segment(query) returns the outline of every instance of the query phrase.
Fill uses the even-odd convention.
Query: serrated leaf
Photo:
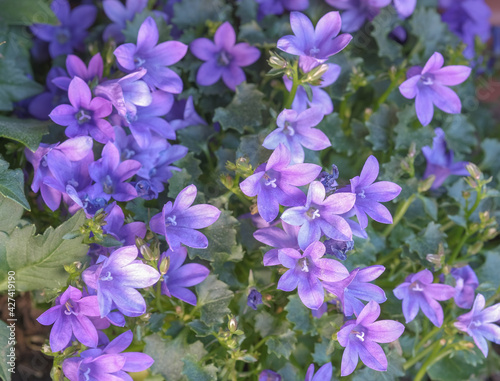
[[[182,372],[182,374],[186,376],[187,380],[192,381],[213,381],[217,379],[217,368],[213,364],[205,365],[199,363],[193,355],[189,355],[183,359],[184,365]]]
[[[182,30],[191,27],[198,27],[205,24],[207,20],[218,21],[222,22],[228,19],[228,17],[231,11],[231,6],[222,0],[206,0],[202,1],[196,0],[185,0],[174,4],[174,16],[172,20],[173,24]]]
[[[395,149],[407,151],[412,143],[415,143],[416,151],[420,151],[423,146],[432,145],[432,140],[435,135],[434,130],[429,126],[421,126],[415,127],[412,122],[416,119],[415,105],[408,105],[397,112],[398,124],[393,128],[396,135],[395,140]]]
[[[437,220],[438,208],[438,207],[437,203],[435,199],[419,195],[419,199],[422,201],[424,208],[425,212],[435,221]]]
[[[45,0],[18,0],[14,1],[8,0],[0,0],[0,7],[1,11],[0,16],[0,23],[4,23],[8,25],[18,25],[29,26],[35,23],[40,23],[56,25],[59,21]]]
[[[427,254],[433,254],[437,253],[439,243],[441,243],[445,240],[446,234],[440,230],[441,225],[430,221],[425,230],[420,233],[416,236],[412,237],[408,240],[408,243],[410,251],[417,253],[421,259],[425,259]]]
[[[366,138],[372,145],[374,150],[380,150],[384,151],[389,148],[390,140],[390,131],[396,122],[396,117],[393,109],[392,109],[387,105],[383,104],[370,118],[366,124],[366,126],[370,133]]]
[[[43,87],[29,78],[19,66],[15,59],[6,57],[4,58],[0,58],[0,111],[12,111],[13,107],[12,103],[22,100],[37,94],[43,91]]]
[[[446,135],[446,141],[449,148],[450,149],[455,152],[455,155],[470,154],[476,145],[477,144],[476,129],[469,121],[466,115],[462,114],[455,114],[453,115],[447,115],[442,124],[442,128]]]
[[[289,301],[285,308],[287,312],[287,320],[294,324],[296,330],[299,330],[305,333],[311,332],[313,330],[313,326],[311,321],[312,317],[311,310],[304,306],[298,295],[292,295],[288,297]]]
[[[18,203],[27,210],[31,210],[28,202],[25,196],[24,191],[24,177],[23,173],[21,169],[15,169],[13,170],[9,169],[9,164],[4,160],[0,157],[0,194]]]
[[[480,366],[476,367],[471,365],[466,359],[472,354],[468,351],[459,351],[454,353],[454,357],[447,357],[434,364],[428,369],[428,373],[432,380],[441,381],[454,381],[469,380],[470,376],[475,373],[478,373]]]
[[[289,358],[294,349],[297,339],[295,332],[291,330],[287,330],[286,332],[278,336],[274,336],[267,340],[266,344],[268,348],[268,354],[274,354],[279,357]]]
[[[20,221],[21,217],[23,213],[23,207],[18,203],[11,200],[0,195],[0,231],[4,232],[9,233],[17,226]]]
[[[9,344],[10,332],[8,325],[4,322],[0,320],[0,355],[2,359],[0,363],[0,379],[6,381],[10,381],[12,373],[8,371],[11,368],[15,368],[15,366],[13,367],[6,363],[10,360],[7,356],[11,354],[11,350],[15,351],[15,346]]]
[[[37,150],[41,141],[43,135],[48,134],[48,125],[52,122],[27,119],[19,119],[17,118],[0,116],[0,137],[11,139],[21,143],[33,152]]]
[[[227,284],[217,279],[216,275],[209,275],[204,281],[196,286],[196,289],[198,297],[197,307],[201,308],[201,315],[200,320],[208,326],[222,322],[225,316],[231,312],[228,306],[233,297],[233,293]]]
[[[264,94],[257,90],[256,85],[244,83],[236,87],[236,93],[232,101],[227,107],[223,108],[220,107],[215,110],[215,114],[213,120],[215,122],[219,122],[224,130],[233,129],[243,134],[246,129],[253,130],[262,125],[262,112],[265,108],[263,101]]]
[[[500,286],[500,278],[498,275],[498,269],[500,269],[500,257],[498,254],[498,246],[496,250],[488,251],[484,253],[485,259],[484,263],[476,272],[481,284],[486,283],[491,284],[495,290]],[[489,296],[485,294],[485,298]]]
[[[264,137],[257,135],[246,135],[241,138],[241,142],[236,152],[236,158],[244,157],[248,158],[251,165],[255,168],[268,160],[272,151],[267,149],[262,146],[262,142],[264,141]]]
[[[0,266],[2,270],[0,274],[0,290],[7,289],[6,273],[11,270],[16,271],[16,288],[19,292],[45,288],[59,288],[65,285],[68,277],[63,266],[78,261],[84,260],[89,247],[82,243],[80,238],[66,240],[62,237],[70,232],[77,231],[86,219],[83,211],[79,211],[75,215],[55,229],[50,227],[41,235],[35,235],[35,225],[27,225],[20,228],[15,228],[10,234],[0,233]]]
[[[367,367],[364,368],[354,374],[353,381],[363,381],[367,380],[374,381],[394,381],[398,380],[406,374],[403,370],[403,366],[405,362],[405,359],[394,351],[389,351],[389,353],[386,352],[388,364],[387,371],[383,372],[376,371]]]
[[[332,361],[331,360],[332,354],[334,350],[334,346],[332,341],[324,340],[320,343],[314,343],[314,351],[312,355],[314,362],[320,366]]]
[[[373,28],[371,34],[377,43],[378,47],[378,57],[387,57],[393,62],[402,57],[402,45],[389,37],[390,32],[400,23],[397,13],[393,7],[387,7],[382,9],[380,13],[376,16],[372,22]]]
[[[484,153],[484,157],[480,167],[483,168],[488,169],[494,173],[500,172],[500,160],[497,159],[500,157],[500,141],[496,139],[488,138],[482,141],[481,146]]]

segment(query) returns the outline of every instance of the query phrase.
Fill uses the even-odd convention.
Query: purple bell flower
[[[53,82],[55,78],[67,75],[64,69],[58,67],[54,67],[49,70],[46,79],[46,87],[47,91],[37,95],[31,99],[28,110],[31,115],[36,118],[41,120],[45,120],[49,119],[49,115],[54,108],[60,104],[68,102],[67,93],[56,86]]]
[[[386,371],[388,365],[386,356],[382,348],[378,343],[387,343],[395,341],[401,336],[404,331],[404,325],[396,321],[390,320],[375,321],[380,315],[380,306],[374,301],[370,301],[359,314],[355,320],[347,321],[337,334],[339,344],[345,348],[342,358],[341,369],[341,376],[346,376],[350,374],[355,370],[359,358],[368,367],[377,371]]]
[[[257,289],[252,288],[247,298],[247,305],[253,309],[253,310],[257,310],[257,305],[263,304],[262,299],[262,294],[256,290]]]
[[[415,103],[417,116],[422,125],[426,126],[431,122],[434,112],[434,105],[443,111],[450,114],[457,114],[461,112],[461,101],[455,92],[447,87],[460,84],[468,78],[471,72],[471,68],[460,65],[455,65],[443,67],[444,59],[440,53],[435,52],[427,62],[423,68],[416,66],[409,69],[407,73],[408,79],[399,86],[399,90],[404,97],[408,99],[415,99]]]
[[[103,40],[106,41],[113,37],[115,42],[119,44],[125,42],[125,37],[122,32],[126,27],[126,22],[134,19],[135,15],[141,13],[146,8],[148,1],[146,0],[127,0],[125,7],[120,0],[104,0],[102,4],[106,15],[113,23],[107,26],[106,27],[103,33]]]
[[[463,315],[459,316],[454,324],[456,328],[469,334],[474,340],[474,341],[486,358],[488,354],[488,347],[487,340],[500,345],[500,326],[493,323],[500,321],[500,302],[485,309],[485,299],[482,294],[478,294],[475,300],[471,311]]]
[[[305,11],[309,6],[309,0],[255,0],[259,4],[258,13],[258,18],[259,20],[268,15],[280,15],[287,11]]]
[[[184,57],[187,51],[187,46],[181,42],[175,41],[169,41],[163,42],[157,45],[159,37],[158,29],[156,23],[152,17],[148,17],[142,24],[138,32],[137,45],[131,43],[123,44],[116,48],[114,52],[120,69],[126,73],[131,73],[143,68],[148,71],[142,78],[149,86],[153,90],[157,88],[163,91],[175,94],[182,93],[183,85],[181,78],[173,71],[166,67],[175,64]]]
[[[202,125],[206,126],[207,122],[198,115],[194,106],[193,101],[193,97],[189,96],[186,100],[179,100],[175,102],[170,112],[165,117],[175,131],[191,126],[198,125]]]
[[[458,268],[454,268],[451,270],[451,274],[455,279],[456,282],[455,287],[456,292],[454,298],[456,304],[461,308],[468,309],[472,307],[474,301],[475,291],[478,287],[479,283],[478,279],[473,269],[468,265]]]
[[[255,239],[267,245],[274,247],[274,248],[265,253],[263,260],[264,265],[267,266],[279,265],[280,263],[278,256],[279,250],[286,248],[299,249],[298,240],[299,227],[287,224],[286,222],[282,221],[283,230],[277,227],[267,227],[258,229],[253,235]]]
[[[147,232],[146,225],[142,222],[136,221],[125,224],[125,216],[123,210],[114,201],[106,210],[107,215],[105,219],[106,223],[103,227],[103,232],[111,235],[125,246],[135,245],[135,238],[137,237],[144,238]]]
[[[96,296],[90,296],[82,297],[82,292],[74,287],[69,286],[64,293],[56,299],[56,305],[47,310],[36,319],[41,325],[49,325],[54,324],[50,334],[50,347],[53,352],[58,352],[67,347],[70,342],[73,334],[83,345],[90,347],[96,347],[98,342],[98,335],[95,327],[89,318],[91,316],[95,317],[99,315],[99,307]]]
[[[329,255],[334,255],[337,259],[342,260],[347,260],[346,252],[352,250],[354,247],[354,241],[340,241],[333,239],[329,239],[324,241],[326,249],[326,253]]]
[[[236,44],[236,35],[234,30],[229,22],[224,22],[215,33],[213,42],[206,38],[199,38],[193,41],[190,45],[190,49],[193,55],[206,62],[201,65],[197,73],[196,82],[203,86],[208,86],[214,84],[222,77],[223,81],[227,87],[234,91],[238,85],[246,80],[245,74],[241,67],[249,66],[258,60],[260,56],[260,51],[256,48],[244,42]]]
[[[277,373],[271,370],[267,369],[264,369],[259,375],[258,381],[282,381],[282,376]]]
[[[103,61],[100,53],[98,53],[92,57],[87,68],[85,64],[78,56],[72,55],[68,55],[66,62],[66,67],[69,77],[64,75],[53,79],[53,83],[62,90],[68,91],[69,85],[71,81],[74,77],[79,77],[89,84],[96,79],[99,83],[102,79],[103,71]]]
[[[469,174],[466,168],[467,162],[454,162],[454,154],[452,150],[448,150],[445,138],[445,134],[443,130],[436,127],[435,132],[436,135],[433,139],[433,147],[426,146],[422,147],[422,152],[427,161],[427,166],[424,175],[424,180],[434,174],[435,179],[430,189],[437,189],[442,185],[449,175],[468,176]]]
[[[268,222],[272,221],[279,215],[279,205],[288,206],[297,206],[303,204],[306,199],[305,194],[296,187],[306,185],[317,177],[321,171],[321,167],[317,165],[306,163],[290,165],[291,158],[290,151],[281,143],[272,153],[267,163],[260,166],[255,170],[254,174],[245,179],[240,185],[242,192],[249,197],[257,196],[257,202],[259,214]]]
[[[325,190],[323,186],[320,182],[315,181],[310,184],[305,205],[298,207],[289,208],[282,214],[281,219],[289,224],[300,227],[298,238],[299,246],[303,250],[315,241],[319,241],[323,234],[334,239],[348,241],[352,239],[352,233],[347,221],[338,215],[347,212],[353,207],[356,197],[353,193],[336,193],[325,198]]]
[[[328,4],[338,9],[345,10],[342,14],[342,31],[347,32],[354,32],[359,30],[366,21],[372,21],[379,13],[381,8],[388,6],[392,0],[325,0]],[[412,0],[402,0],[405,1],[414,1]]]
[[[333,370],[332,365],[331,363],[326,363],[318,369],[318,370],[315,375],[314,372],[314,364],[310,364],[307,371],[304,381],[330,381],[332,377]]]
[[[335,282],[345,278],[348,274],[347,269],[340,263],[335,260],[326,258],[322,258],[325,252],[325,246],[320,242],[314,242],[306,248],[303,254],[294,249],[280,249],[278,255],[280,263],[285,267],[289,269],[286,273],[282,275],[277,285],[277,289],[290,292],[297,288],[299,297],[306,307],[315,310],[320,308],[324,301],[324,289],[321,281]]]
[[[216,207],[207,204],[203,204],[192,206],[197,194],[197,189],[195,185],[189,185],[180,192],[173,203],[170,201],[164,205],[162,212],[157,214],[150,219],[150,227],[152,231],[158,234],[164,235],[167,242],[171,250],[176,250],[183,244],[190,247],[197,248],[204,248],[208,247],[208,240],[205,235],[194,229],[199,229],[207,227],[213,224],[218,218],[221,212]]]
[[[421,308],[422,311],[436,327],[440,327],[443,322],[443,311],[441,305],[436,301],[445,301],[455,296],[455,288],[448,285],[433,283],[433,275],[427,268],[415,274],[412,274],[406,277],[405,282],[396,287],[393,292],[397,299],[403,300],[402,309],[407,323],[411,322],[416,316]]]

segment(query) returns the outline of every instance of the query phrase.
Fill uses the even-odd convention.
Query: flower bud
[[[421,193],[428,191],[431,187],[434,182],[436,176],[432,175],[430,176],[424,180],[420,181],[418,185],[418,192]]]
[[[159,269],[162,276],[166,274],[168,271],[170,264],[170,256],[164,256],[161,261],[160,264]]]
[[[228,328],[231,333],[233,333],[237,330],[238,326],[236,319],[234,316],[230,316],[230,318],[228,322]]]
[[[482,174],[478,167],[474,164],[473,163],[469,163],[465,166],[467,170],[474,179],[478,180],[480,179]]]

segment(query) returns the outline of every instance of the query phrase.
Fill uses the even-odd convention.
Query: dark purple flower
[[[454,154],[452,150],[448,150],[445,138],[445,132],[440,128],[436,128],[435,131],[436,136],[433,139],[433,144],[432,148],[428,146],[422,147],[422,152],[427,161],[427,166],[424,175],[424,180],[434,174],[435,179],[430,189],[436,189],[441,186],[449,175],[468,176],[469,174],[466,168],[467,162],[454,162]]]
[[[342,359],[341,370],[341,376],[346,376],[352,373],[355,369],[358,362],[358,357],[368,367],[377,371],[386,371],[388,365],[386,356],[383,350],[378,343],[387,343],[395,341],[401,336],[404,331],[404,325],[396,321],[390,320],[375,321],[380,315],[380,306],[374,301],[370,301],[362,310],[355,320],[347,321],[337,334],[339,344],[345,348]]]
[[[53,83],[62,90],[68,90],[71,80],[75,77],[79,77],[89,84],[96,79],[98,82],[102,80],[103,70],[103,61],[100,53],[95,54],[89,62],[88,68],[82,60],[78,56],[72,55],[68,55],[66,62],[66,67],[69,77],[64,74],[53,79]]]
[[[457,114],[461,112],[461,102],[456,93],[447,87],[457,85],[463,82],[469,77],[471,70],[468,66],[455,65],[443,67],[444,59],[440,53],[435,52],[427,62],[423,68],[416,66],[409,69],[407,73],[408,79],[399,86],[400,91],[403,96],[408,99],[416,98],[415,103],[417,116],[422,125],[426,126],[431,122],[434,112],[434,105],[446,113]]]
[[[152,267],[143,263],[141,260],[136,260],[138,253],[138,248],[135,245],[131,246],[125,246],[117,249],[107,258],[104,257],[102,262],[96,265],[91,266],[82,273],[82,277],[87,286],[97,290],[97,296],[99,304],[100,316],[104,317],[108,315],[112,309],[116,308],[126,316],[139,316],[145,313],[146,309],[146,304],[143,297],[136,289],[148,287],[153,285],[160,279],[160,274]]]
[[[257,196],[258,211],[262,218],[269,222],[273,221],[279,215],[279,205],[288,206],[297,206],[303,204],[306,199],[305,194],[296,187],[308,184],[316,178],[321,171],[321,167],[317,165],[306,163],[290,165],[291,157],[289,150],[281,143],[272,153],[267,163],[260,166],[255,170],[254,174],[245,179],[240,185],[242,192],[249,197]]]
[[[281,219],[290,224],[296,226],[301,226],[298,237],[299,246],[303,250],[315,241],[319,241],[323,233],[330,238],[347,241],[352,239],[352,233],[347,221],[338,215],[347,212],[353,207],[356,197],[353,193],[336,193],[325,198],[325,190],[323,186],[320,182],[315,181],[310,184],[305,205],[298,207],[289,208],[282,214]]]
[[[279,114],[276,122],[278,127],[267,136],[262,144],[265,148],[273,150],[277,148],[281,143],[290,151],[292,163],[304,163],[304,153],[303,146],[309,149],[317,151],[322,150],[330,146],[331,144],[328,138],[322,131],[312,128],[321,122],[323,118],[323,114],[320,109],[314,107],[299,113],[297,111],[285,109]]]
[[[407,323],[411,322],[416,316],[421,308],[422,311],[436,327],[440,327],[443,322],[443,311],[441,305],[436,301],[445,301],[455,296],[455,289],[448,285],[433,283],[433,275],[427,268],[415,274],[412,274],[406,277],[405,282],[396,287],[393,292],[397,299],[403,300],[402,309]]]
[[[87,84],[80,77],[75,77],[69,85],[68,94],[71,105],[64,104],[56,107],[49,116],[55,123],[63,126],[67,126],[65,132],[68,137],[84,136],[89,134],[97,141],[104,144],[114,137],[114,131],[110,123],[104,119],[112,113],[112,106],[110,102],[104,98],[96,97],[92,99],[92,94]]]
[[[208,240],[205,235],[194,229],[199,229],[207,227],[213,224],[218,218],[221,212],[216,207],[206,204],[201,204],[192,206],[197,194],[197,189],[195,185],[189,185],[180,192],[173,203],[170,201],[164,205],[162,212],[152,217],[150,221],[150,227],[152,231],[158,234],[164,235],[167,242],[171,250],[175,250],[179,248],[181,244],[191,247],[198,248],[204,248],[208,247]]]
[[[47,310],[36,319],[41,325],[49,325],[54,324],[50,334],[50,347],[53,352],[57,352],[62,350],[67,347],[70,342],[73,335],[83,344],[89,347],[96,347],[98,340],[97,330],[90,320],[88,316],[99,316],[99,307],[96,296],[90,296],[82,297],[82,292],[74,287],[69,286],[64,293],[56,299],[56,305]]]
[[[175,102],[170,112],[166,116],[167,120],[175,131],[191,126],[196,125],[207,125],[207,122],[198,115],[194,106],[193,101],[193,97],[189,96],[187,100],[179,100]]]
[[[306,307],[315,310],[321,307],[324,301],[324,289],[321,281],[335,282],[345,278],[348,274],[347,269],[340,263],[335,260],[326,258],[322,258],[325,252],[325,246],[320,242],[314,242],[306,248],[303,254],[294,249],[280,249],[278,255],[280,263],[285,267],[289,269],[279,280],[277,288],[284,291],[292,291],[297,287],[299,297]]]
[[[339,176],[339,172],[338,168],[334,163],[332,166],[332,173],[330,174],[329,172],[325,171],[321,172],[321,173],[318,179],[323,185],[324,186],[327,193],[330,192],[334,192],[338,186],[337,180]]]
[[[360,29],[366,21],[371,21],[380,13],[380,9],[390,4],[392,0],[325,0],[328,4],[338,9],[345,10],[342,14],[342,31],[347,32],[354,32]]]
[[[281,381],[282,379],[281,375],[271,370],[267,369],[265,369],[259,374],[259,378],[258,381]]]
[[[500,303],[498,303],[485,309],[485,299],[482,294],[478,294],[475,300],[471,311],[458,317],[458,321],[454,323],[455,327],[471,336],[479,349],[480,349],[486,358],[488,354],[488,347],[487,340],[500,345],[500,326],[493,323],[500,321]]]
[[[468,309],[472,307],[474,300],[475,291],[479,284],[478,279],[473,269],[468,265],[458,268],[454,268],[451,270],[451,274],[455,279],[456,282],[455,287],[456,292],[454,298],[456,304],[461,308]]]
[[[114,201],[106,210],[107,215],[105,219],[106,223],[103,227],[103,232],[111,235],[126,246],[134,245],[136,237],[144,238],[147,231],[145,224],[142,222],[136,221],[125,224],[125,216],[120,206],[119,207]]]
[[[259,292],[254,288],[252,288],[247,298],[247,305],[252,308],[252,309],[257,310],[257,305],[263,304],[262,303],[262,294]]]
[[[60,55],[73,53],[74,48],[81,51],[85,48],[83,42],[87,34],[87,29],[93,24],[97,14],[97,8],[93,5],[80,5],[71,10],[68,0],[52,0],[51,9],[60,21],[60,25],[37,24],[31,25],[31,30],[38,38],[49,43],[49,51],[52,58]]]
[[[240,43],[236,44],[236,35],[234,30],[229,22],[224,22],[217,30],[214,36],[214,43],[206,38],[199,38],[193,41],[190,45],[190,49],[193,55],[206,62],[201,65],[197,73],[196,82],[203,86],[208,86],[214,84],[222,77],[223,81],[227,87],[234,91],[238,85],[246,80],[245,74],[241,67],[249,66],[258,60],[260,56],[260,51],[256,48],[251,46],[247,43]]]
[[[354,241],[340,241],[333,239],[324,240],[324,244],[326,248],[326,252],[328,255],[332,255],[336,257],[340,260],[344,260],[347,259],[346,252],[352,250],[354,247]]]
[[[120,0],[104,0],[102,4],[104,11],[107,16],[113,23],[107,26],[104,31],[103,36],[104,42],[112,38],[119,44],[124,42],[125,38],[122,32],[126,27],[126,22],[134,19],[135,15],[142,12],[146,8],[148,1],[146,0],[127,0],[125,7]]]
[[[290,17],[290,24],[294,35],[288,35],[279,39],[277,43],[278,48],[290,54],[300,56],[299,61],[302,67],[311,69],[321,63],[323,63],[331,56],[341,51],[348,45],[352,38],[350,34],[344,34],[338,35],[341,29],[342,23],[339,12],[330,12],[324,15],[318,22],[315,29],[309,18],[305,15],[299,12],[291,12]]]
[[[258,229],[253,235],[255,239],[267,245],[274,247],[275,248],[270,250],[264,255],[263,262],[265,266],[279,265],[280,263],[278,256],[279,249],[288,248],[299,249],[298,240],[298,233],[300,228],[297,226],[290,225],[283,221],[282,222],[283,230],[277,227],[267,227]]]
[[[348,317],[354,314],[359,315],[364,306],[361,300],[368,301],[374,301],[380,304],[387,300],[384,290],[377,286],[369,283],[375,280],[385,271],[385,267],[380,265],[375,265],[361,269],[357,268],[352,271],[348,277],[337,282],[323,282],[324,288],[329,292],[337,296],[342,303],[344,315]]]
[[[120,353],[129,347],[133,339],[132,331],[129,330],[123,333],[110,342],[103,348],[88,349],[80,353],[80,357],[72,357],[64,360],[62,367],[65,376],[71,381],[130,381],[132,378],[125,372],[140,372],[150,367],[154,361],[150,356],[144,353],[136,352],[130,352]]]
[[[165,252],[161,254],[159,262],[160,272],[164,261],[168,261],[168,270],[163,276],[163,280],[161,283],[161,293],[170,297],[175,297],[191,305],[196,305],[197,301],[197,297],[192,291],[187,288],[198,284],[204,281],[209,274],[209,269],[202,265],[195,263],[184,264],[187,256],[187,249],[182,246],[174,250],[169,249]]]
[[[258,20],[267,15],[280,15],[287,11],[305,11],[309,6],[309,0],[255,0],[259,4],[258,13]]]
[[[37,95],[31,99],[28,110],[32,116],[38,119],[45,120],[49,119],[49,115],[54,108],[60,104],[68,102],[67,93],[58,88],[52,81],[59,76],[65,76],[66,74],[64,69],[57,67],[52,67],[48,73],[46,79],[46,87],[47,91]]]
[[[314,364],[310,364],[307,371],[304,381],[330,381],[332,377],[333,370],[332,365],[331,363],[326,363],[318,369],[318,370],[315,375],[314,372]]]
[[[163,42],[157,45],[159,37],[158,29],[156,23],[152,17],[148,17],[142,24],[138,32],[137,45],[130,43],[121,45],[115,49],[114,54],[121,70],[127,73],[131,73],[143,68],[148,71],[142,78],[149,86],[152,90],[156,88],[169,93],[178,94],[182,92],[183,84],[181,78],[173,71],[166,67],[174,64],[184,57],[187,51],[187,46],[181,42],[175,41],[169,41]]]

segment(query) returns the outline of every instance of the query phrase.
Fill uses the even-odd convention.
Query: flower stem
[[[393,223],[386,228],[383,232],[382,235],[383,237],[387,237],[404,216],[409,207],[415,199],[417,195],[416,193],[410,196],[405,202],[398,207],[397,211],[393,220]]]
[[[292,76],[292,80],[293,82],[292,87],[289,93],[286,101],[284,105],[285,110],[286,109],[290,109],[295,98],[298,87],[300,83],[298,72],[298,61],[295,61],[292,68],[293,71]]]
[[[412,367],[413,366],[429,353],[435,350],[436,345],[440,345],[439,341],[433,344],[419,353],[414,357],[408,361],[403,365],[403,369],[406,370]]]
[[[439,354],[440,345],[441,345],[439,341],[433,345],[434,349],[431,355],[427,359],[417,373],[413,381],[421,381],[427,372],[428,368],[432,366],[435,363],[439,361],[446,356],[453,351],[448,347],[444,347]]]

